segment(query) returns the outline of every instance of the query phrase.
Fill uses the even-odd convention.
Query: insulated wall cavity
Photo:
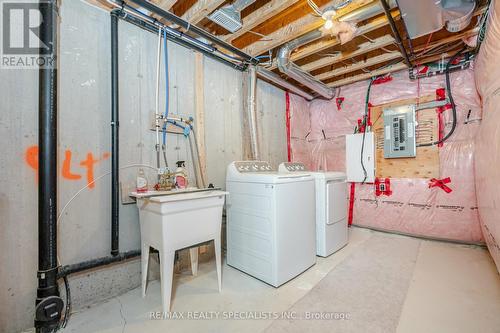
[[[498,66],[498,60],[500,52],[500,1],[492,1],[485,39],[481,46],[477,59],[475,79],[482,103],[483,109],[483,120],[476,139],[475,173],[476,177],[476,190],[478,198],[479,215],[485,239],[499,272],[500,272],[500,145],[500,70]]]
[[[376,196],[373,184],[355,184],[353,224],[416,235],[474,243],[482,243],[483,239],[478,217],[475,188],[474,165],[475,140],[480,124],[481,108],[474,81],[474,69],[468,69],[451,73],[451,86],[458,113],[457,128],[453,135],[439,150],[439,179],[450,177],[452,182],[448,185],[452,190],[449,194],[439,187],[429,187],[430,180],[426,178],[390,178],[392,195]],[[364,114],[368,80],[342,87],[337,91],[337,95],[331,100],[318,99],[308,102],[296,95],[291,98],[291,131],[292,161],[305,163],[311,170],[345,171],[345,135],[353,133],[357,122]],[[371,86],[370,103],[375,105],[436,94],[436,90],[445,87],[445,79],[444,75],[410,81],[407,71],[392,74],[392,80]],[[444,111],[443,118],[445,134],[451,127],[451,111]]]

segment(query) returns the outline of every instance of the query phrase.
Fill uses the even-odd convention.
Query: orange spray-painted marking
[[[62,170],[62,174],[63,178],[71,180],[74,180],[81,179],[82,176],[78,174],[73,174],[71,171],[71,161],[72,153],[70,150],[66,150],[65,153],[65,158],[63,162]]]
[[[94,167],[97,163],[110,157],[110,152],[103,152],[101,159],[95,159],[92,153],[89,152],[86,159],[78,164],[86,168],[86,174],[87,186],[91,189],[95,187],[94,182]],[[72,150],[66,150],[62,167],[61,174],[63,179],[72,180],[78,180],[82,178],[82,175],[71,171]],[[35,175],[38,181],[39,159],[38,160],[39,149],[37,145],[34,145],[27,148],[25,152],[25,161],[27,165],[35,171]]]
[[[38,157],[39,149],[37,145],[32,146],[28,147],[25,153],[25,160],[29,167],[33,168],[36,172],[36,178],[38,181],[38,172],[39,164]]]
[[[87,169],[87,183],[89,188],[93,188],[95,187],[94,180],[94,165],[101,161],[100,159],[94,159],[94,158],[93,154],[89,152],[85,161],[80,162],[80,165],[86,167]],[[109,158],[109,153],[104,153],[101,159],[105,159]]]

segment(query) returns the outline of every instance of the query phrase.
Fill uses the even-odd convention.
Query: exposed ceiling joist
[[[182,16],[183,19],[193,24],[197,24],[203,20],[207,16],[225,2],[225,0],[199,0],[187,11]]]
[[[421,59],[421,63],[424,64],[429,64],[427,63],[435,62],[441,60],[446,60],[451,57],[455,55],[455,53],[459,51],[463,45],[462,43],[462,45],[458,45],[452,49],[440,54],[427,57],[422,57]]]
[[[475,27],[462,33],[458,34],[451,35],[450,37],[440,39],[435,42],[428,45],[427,47],[424,45],[419,46],[414,49],[414,52],[418,52],[426,50],[431,50],[439,46],[443,45],[466,38],[476,35],[479,31],[479,27]]]
[[[153,0],[152,2],[159,7],[167,11],[169,11],[177,1],[178,0]]]
[[[299,49],[291,55],[291,60],[295,62],[296,61],[325,50],[331,47],[335,46],[340,45],[340,41],[335,38],[330,38],[326,39],[323,39],[313,43],[307,45]],[[356,35],[357,36],[365,34],[385,26],[388,25],[388,21],[385,16],[381,16],[369,20],[367,23],[357,28]],[[328,64],[320,66],[322,58],[319,60],[310,64],[313,64],[317,62],[318,66],[315,65],[311,66],[311,69],[306,69],[307,71],[312,70],[328,65]],[[390,13],[395,17],[399,17],[399,10],[395,10]],[[269,69],[272,70],[277,68],[277,64],[275,60],[272,65]],[[391,43],[395,41],[391,36]],[[387,46],[386,44],[381,47]]]
[[[384,35],[378,38],[377,38],[372,41],[368,41],[359,45],[357,49],[353,51],[349,52],[342,52],[335,56],[329,57],[324,57],[315,61],[306,64],[300,67],[306,71],[311,71],[327,66],[332,65],[350,58],[355,57],[392,44],[396,42],[393,37],[388,35]]]
[[[402,70],[408,68],[404,62],[402,62],[377,70],[372,71],[368,73],[361,74],[349,77],[339,80],[328,83],[326,84],[330,87],[337,87],[346,85],[354,83],[360,81],[370,79],[371,77],[378,76]],[[422,58],[422,63],[428,63],[433,62],[452,57],[457,50],[453,50],[437,55]]]
[[[244,48],[243,51],[253,56],[259,55],[269,50],[279,46],[302,35],[319,28],[324,24],[324,20],[311,13],[302,18],[290,23],[266,36],[265,39],[253,43]],[[339,17],[370,3],[374,2],[374,0],[362,0],[360,1],[356,1],[337,11],[336,17]],[[330,3],[320,8],[323,10],[332,4]]]
[[[372,66],[403,57],[399,51],[391,52],[369,58],[365,61],[361,61],[348,66],[340,67],[328,72],[322,73],[315,76],[317,79],[322,80],[330,79],[330,78],[342,75],[363,69],[363,68]]]
[[[326,49],[340,44],[338,40],[331,38],[312,43],[303,47],[293,54],[291,58],[292,61],[296,61],[304,58],[311,55],[322,51]],[[385,15],[368,20],[367,23],[359,27],[358,28],[356,34],[357,36],[365,34],[373,31],[388,25],[388,21]],[[395,9],[391,13],[394,19],[399,18],[399,10]]]
[[[330,87],[337,87],[346,85],[371,78],[372,77],[382,75],[389,73],[394,72],[408,68],[404,61],[396,64],[389,66],[385,68],[354,76],[335,81],[326,84]]]
[[[239,30],[232,34],[226,35],[223,39],[228,42],[231,42],[244,34],[248,32],[255,27],[265,22],[274,16],[283,11],[289,7],[300,1],[301,0],[273,0],[265,5],[242,19],[243,27]]]

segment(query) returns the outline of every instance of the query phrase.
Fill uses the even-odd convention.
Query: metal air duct
[[[468,26],[471,20],[474,11],[476,7],[476,0],[443,0],[439,1],[431,0],[397,0],[401,11],[401,15],[406,26],[409,35],[411,39],[417,38],[439,30],[444,27],[451,32],[457,32],[462,30]]]
[[[251,4],[257,0],[237,0],[232,4],[221,8],[215,11],[210,15],[206,18],[221,26],[232,33],[236,32],[238,30],[242,28],[241,11]]]
[[[278,51],[277,60],[278,67],[280,71],[301,84],[309,88],[323,97],[331,100],[335,94],[335,88],[330,88],[322,82],[318,80],[295,64],[290,59],[291,53],[299,47],[322,37],[323,33],[319,30],[314,30],[287,43]],[[359,21],[366,19],[378,14],[383,13],[383,6],[378,2],[359,8],[337,18],[337,20],[346,22]],[[391,0],[387,2],[391,8],[396,6],[396,0]]]

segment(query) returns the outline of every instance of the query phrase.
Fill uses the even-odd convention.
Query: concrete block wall
[[[59,156],[58,210],[66,207],[59,220],[58,239],[60,265],[65,265],[108,255],[110,248],[110,14],[80,1],[62,1],[60,14],[59,97]],[[0,260],[0,332],[18,332],[32,327],[36,289],[37,251],[37,172],[38,71],[34,70],[0,70],[0,135],[2,142],[0,161]],[[138,167],[126,167],[133,164],[155,165],[155,134],[150,130],[155,106],[156,36],[124,22],[119,24],[120,77],[120,163],[122,167],[120,178],[125,185],[134,183]],[[242,159],[244,146],[249,144],[242,133],[244,114],[243,108],[242,73],[205,57],[205,133],[208,181],[224,188],[226,166],[230,161]],[[115,296],[140,285],[140,265],[136,259],[124,263],[71,276],[72,298],[75,309]],[[258,81],[258,122],[263,157],[275,165],[286,159],[285,103],[284,92],[264,82]],[[194,115],[194,52],[169,42],[170,113],[182,115]],[[140,238],[137,211],[135,205],[122,205],[120,209],[120,251],[139,249]],[[181,136],[169,134],[167,140],[169,165],[173,166],[176,160],[186,160],[192,176],[193,172],[188,140]],[[164,74],[161,70],[161,112],[164,107]],[[147,169],[150,180],[154,181],[154,171]]]

